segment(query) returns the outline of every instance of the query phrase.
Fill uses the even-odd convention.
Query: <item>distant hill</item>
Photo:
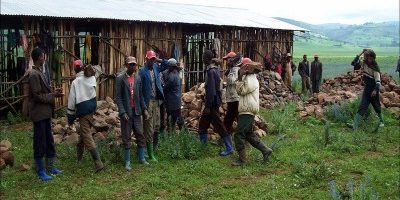
[[[378,23],[367,23],[360,25],[351,25],[336,23],[332,23],[320,24],[316,25],[290,19],[284,18],[276,17],[276,19],[301,27],[310,30],[310,33],[300,34],[299,33],[298,37],[320,37],[339,42],[351,44],[363,47],[400,47],[399,36],[400,35],[399,30],[400,30],[399,21],[393,21]]]

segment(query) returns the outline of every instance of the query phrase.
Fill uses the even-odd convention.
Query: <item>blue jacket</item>
[[[168,71],[166,74],[164,71],[163,75],[165,84],[164,88],[165,100],[166,109],[169,111],[178,110],[181,106],[181,82],[180,78],[179,73],[176,69],[172,71]]]
[[[222,95],[221,88],[221,82],[220,73],[218,67],[212,64],[208,66],[207,67],[205,79],[205,107],[213,108],[217,108],[221,105],[222,101],[221,96]]]
[[[142,81],[142,85],[143,97],[146,107],[148,108],[151,97],[152,88],[150,72],[147,66],[147,62],[140,68],[139,73]],[[154,74],[155,78],[156,92],[156,98],[162,100],[164,100],[164,96],[163,89],[160,78],[159,73],[163,71],[168,68],[167,60],[163,60],[161,64],[159,65],[155,63],[153,65]]]
[[[142,84],[140,76],[136,74],[135,76],[134,87],[134,97],[135,109],[135,113],[132,112],[130,100],[131,100],[131,97],[126,73],[122,74],[120,74],[116,79],[116,103],[118,107],[118,111],[120,116],[121,116],[125,113],[127,113],[130,118],[134,115],[142,115],[142,114],[146,108],[142,96]]]

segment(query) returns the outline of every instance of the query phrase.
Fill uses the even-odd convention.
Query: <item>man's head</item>
[[[125,60],[126,65],[127,69],[126,73],[129,75],[132,75],[135,70],[136,72],[137,61],[136,63],[136,58],[131,56],[128,56]]]
[[[319,60],[319,55],[317,54],[314,55],[314,60],[317,61]]]
[[[44,54],[43,50],[39,48],[36,48],[32,50],[31,55],[33,61],[35,65],[42,66],[44,64],[45,60]]]
[[[233,62],[234,57],[237,55],[235,52],[232,51],[230,52],[222,58],[224,59],[222,60],[226,60],[228,65],[229,66],[231,66],[229,67],[233,66],[234,63]]]
[[[179,63],[175,60],[177,59],[171,58],[167,61],[169,68],[173,70],[173,69],[177,69],[179,65]]]
[[[211,50],[208,50],[204,51],[204,52],[202,56],[203,60],[203,63],[207,65],[211,64],[212,59],[214,56],[212,51]]]
[[[364,58],[368,64],[373,64],[375,62],[376,56],[375,52],[371,49],[367,49],[369,50],[366,50],[364,54],[365,56],[365,58]]]
[[[303,55],[303,60],[307,60],[307,55]]]
[[[292,55],[289,53],[287,53],[286,56],[287,61],[290,61],[292,59]]]
[[[153,65],[154,64],[157,57],[155,52],[152,50],[150,50],[146,52],[146,57],[145,55],[147,67],[150,67],[148,68],[152,69]]]
[[[83,67],[83,64],[81,60],[76,60],[73,62],[73,66],[75,73],[80,73],[78,72],[82,71]]]

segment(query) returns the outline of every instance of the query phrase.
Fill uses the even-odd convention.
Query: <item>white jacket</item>
[[[238,72],[240,68],[236,66],[231,68],[228,75],[227,76],[227,81],[226,94],[225,94],[227,103],[228,102],[232,102],[239,101],[239,97],[236,91],[236,82],[238,78]]]
[[[73,82],[72,82],[68,99],[68,108],[67,113],[71,115],[76,115],[77,117],[85,115],[91,113],[95,111],[97,102],[96,101],[96,81],[95,76],[88,77],[84,76],[84,72],[82,71],[75,75],[77,76]]]
[[[238,110],[239,114],[248,114],[255,115],[258,113],[259,109],[259,82],[257,78],[257,74],[247,74],[249,75],[244,75],[242,81],[237,81],[236,84],[236,89],[239,96],[239,106]]]

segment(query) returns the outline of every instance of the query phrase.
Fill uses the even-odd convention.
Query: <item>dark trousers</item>
[[[315,93],[319,93],[321,80],[311,80],[312,88],[312,92]]]
[[[34,158],[36,159],[40,159],[44,157],[45,156],[48,158],[54,158],[56,154],[55,149],[53,135],[51,131],[51,119],[49,118],[47,119],[42,120],[35,122],[33,122],[33,127],[34,133],[33,138],[33,142]]]
[[[310,80],[308,76],[303,76],[301,77],[302,81],[302,92],[303,94],[310,90]]]
[[[239,102],[237,101],[233,102],[228,102],[227,105],[227,112],[224,119],[224,125],[226,129],[229,134],[232,134],[233,130],[233,123],[238,117],[238,108]]]
[[[239,152],[245,149],[245,141],[247,141],[254,147],[262,151],[265,151],[266,147],[265,146],[260,140],[259,138],[253,131],[254,115],[247,114],[243,114],[238,116],[238,125],[236,129],[236,133],[234,135],[234,139],[236,150]]]
[[[141,147],[145,147],[146,145],[146,139],[143,132],[142,121],[141,116],[137,115],[133,115],[128,121],[124,120],[121,116],[121,129],[122,139],[123,145],[125,149],[129,149],[132,145],[131,141],[132,133],[132,129],[135,136],[137,146]]]
[[[379,97],[379,92],[373,97],[371,97],[372,92],[375,90],[375,86],[365,85],[364,90],[362,96],[361,102],[358,111],[356,112],[362,116],[365,114],[368,108],[369,104],[371,104],[378,115],[381,113],[381,107]]]
[[[169,127],[171,128],[176,126],[176,124],[178,125],[179,129],[181,129],[183,125],[183,119],[181,113],[181,108],[180,108],[176,110],[171,110],[167,111],[167,118],[169,123],[168,124]]]
[[[227,132],[221,120],[219,112],[219,108],[210,108],[210,112],[208,113],[204,113],[204,110],[200,118],[199,123],[199,134],[206,134],[208,133],[207,129],[209,128],[211,122],[212,126],[213,124],[214,129],[220,136],[222,138],[226,136],[227,136]]]

